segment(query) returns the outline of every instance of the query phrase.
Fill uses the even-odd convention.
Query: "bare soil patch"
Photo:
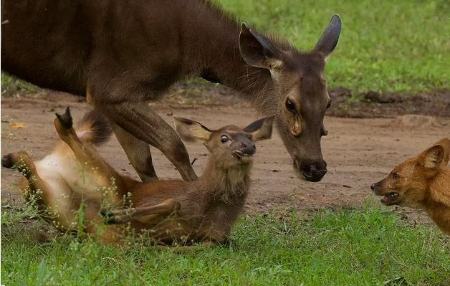
[[[427,117],[427,121],[419,119],[391,118],[342,118],[327,116],[325,122],[330,134],[323,139],[323,151],[329,167],[329,172],[320,183],[312,183],[300,180],[292,168],[292,162],[276,132],[273,139],[258,144],[252,179],[253,183],[246,210],[250,212],[280,211],[290,209],[302,211],[326,208],[337,208],[358,207],[367,200],[377,201],[371,193],[369,186],[383,177],[396,164],[420,151],[444,136],[450,136],[450,118]],[[34,158],[39,159],[50,151],[57,137],[53,125],[54,111],[62,111],[65,106],[71,106],[75,118],[80,118],[89,108],[84,99],[60,93],[47,92],[30,96],[2,98],[2,154],[23,150],[31,152]],[[226,106],[213,104],[194,107],[188,102],[182,105],[176,104],[170,98],[164,103],[153,103],[154,107],[164,119],[171,123],[171,116],[182,116],[201,121],[213,128],[228,124],[235,124],[243,126],[257,117],[256,111],[245,104],[228,102]],[[129,164],[124,153],[115,138],[100,149],[101,154],[116,168],[126,175],[135,176],[134,171]],[[2,204],[19,204],[23,201],[14,184],[21,175],[10,170],[2,169]],[[160,178],[179,178],[178,172],[158,150],[153,149],[155,167]],[[207,151],[201,144],[187,144],[191,159],[198,158],[194,164],[197,174],[201,174],[206,161]],[[400,210],[409,217],[416,217],[417,212]]]

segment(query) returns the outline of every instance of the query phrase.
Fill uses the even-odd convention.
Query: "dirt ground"
[[[320,183],[305,182],[297,177],[292,167],[292,162],[276,132],[273,139],[258,143],[252,178],[252,186],[247,205],[247,212],[261,212],[294,208],[298,210],[314,210],[322,208],[359,207],[366,200],[376,200],[371,193],[369,186],[383,177],[396,164],[420,151],[444,136],[450,136],[450,118],[425,117],[413,115],[405,115],[394,118],[369,118],[365,119],[326,117],[325,124],[329,131],[329,135],[323,139],[323,153],[328,165],[328,173]],[[62,112],[64,107],[71,106],[76,121],[89,108],[84,99],[58,93],[45,93],[45,95],[10,97],[2,98],[2,154],[26,149],[37,159],[48,153],[54,144],[57,136],[52,124],[55,111]],[[154,104],[155,108],[164,119],[170,122],[172,116],[181,116],[198,120],[209,127],[214,128],[227,124],[236,124],[242,126],[257,118],[257,113],[246,105],[232,104],[226,106],[206,105],[194,108],[187,105],[162,104]],[[99,150],[112,165],[125,174],[136,176],[115,138],[114,138]],[[2,169],[1,179],[2,204],[16,204],[22,201],[14,184],[19,177],[18,173],[10,170]],[[162,178],[174,178],[179,176],[175,169],[158,150],[153,149],[153,158],[158,175]],[[191,159],[197,158],[194,166],[197,174],[201,174],[206,161],[207,151],[201,144],[187,144]]]

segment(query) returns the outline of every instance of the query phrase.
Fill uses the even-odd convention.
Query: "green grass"
[[[293,43],[296,47],[306,50],[312,49],[333,14],[339,14],[343,22],[343,28],[339,44],[335,52],[328,61],[327,74],[331,87],[347,87],[358,93],[367,91],[416,92],[450,88],[450,0],[404,0],[388,1],[366,0],[229,0],[217,0],[221,5],[245,21],[263,30],[279,34]]]
[[[14,77],[2,72],[1,75],[1,95],[4,96],[11,96],[17,93],[32,93],[37,91],[38,87],[18,79]]]
[[[280,35],[289,40],[297,47],[306,50],[312,49],[332,15],[336,13],[342,17],[343,29],[338,47],[328,62],[327,74],[331,88],[340,87],[350,88],[354,94],[370,91],[418,93],[441,89],[450,89],[450,0],[404,0],[388,1],[366,0],[214,0],[244,21],[261,29]],[[16,90],[17,82],[7,77],[2,77],[3,94],[10,94]],[[24,85],[20,84],[19,89],[23,89]]]
[[[47,243],[39,243],[30,238],[33,227],[19,223],[23,217],[3,211],[2,258],[2,284],[9,285],[223,285],[380,285],[389,280],[405,280],[411,285],[450,285],[450,240],[435,229],[419,226],[413,228],[398,219],[396,215],[373,207],[358,210],[322,211],[305,220],[300,220],[294,215],[281,219],[271,215],[246,217],[239,222],[232,235],[232,243],[228,246],[207,248],[199,247],[191,250],[163,249],[132,242],[128,247],[117,248],[110,246],[103,246],[88,240],[80,242],[68,236],[60,236]]]

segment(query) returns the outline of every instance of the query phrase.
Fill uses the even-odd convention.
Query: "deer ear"
[[[274,116],[270,116],[270,117],[263,118],[256,121],[250,124],[246,127],[245,126],[244,131],[251,134],[252,138],[253,141],[257,141],[261,140],[270,139],[272,134],[272,128],[273,124]]]
[[[174,117],[176,130],[182,139],[188,142],[204,142],[210,139],[212,131],[207,128],[200,123],[192,120],[183,118]]]
[[[272,70],[277,68],[281,66],[282,62],[280,58],[281,52],[272,43],[269,39],[253,31],[249,28],[243,22],[241,29],[239,37],[239,45],[240,53],[242,57],[247,64],[251,66]]]
[[[331,20],[328,26],[323,33],[321,37],[317,43],[314,49],[314,50],[319,52],[321,53],[326,57],[334,50],[338,42],[339,37],[340,35],[342,23],[340,18],[338,15],[334,15],[331,19]]]
[[[423,166],[426,168],[433,169],[438,168],[441,164],[444,158],[445,152],[444,153],[444,148],[440,145],[436,145],[426,150],[423,154]]]

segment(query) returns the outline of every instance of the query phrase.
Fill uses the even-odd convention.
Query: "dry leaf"
[[[10,127],[14,129],[18,129],[25,128],[25,124],[21,122],[12,122],[11,124],[10,122]]]

